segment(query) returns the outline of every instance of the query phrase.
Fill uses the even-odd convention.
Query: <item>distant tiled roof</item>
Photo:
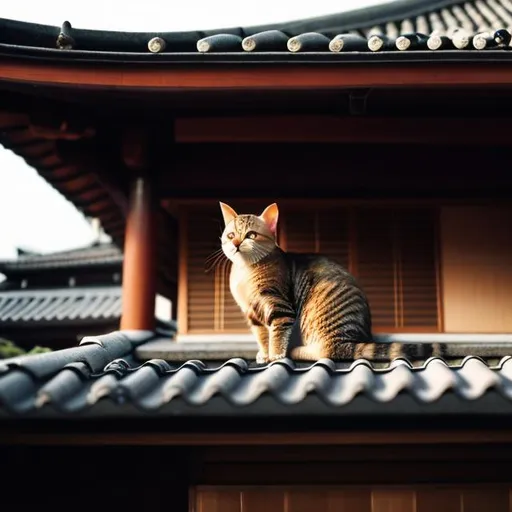
[[[439,415],[448,417],[466,413],[483,415],[512,414],[512,356],[504,357],[497,365],[491,366],[478,357],[467,357],[461,364],[451,367],[441,359],[431,358],[418,368],[403,360],[395,360],[387,368],[379,369],[362,359],[344,367],[325,359],[312,364],[296,364],[290,360],[282,360],[263,367],[252,366],[242,359],[235,358],[211,368],[196,359],[177,365],[157,358],[140,364],[133,357],[133,349],[152,338],[149,332],[116,332],[108,335],[84,339],[79,347],[0,361],[0,416],[23,415],[34,417],[65,416],[80,412],[87,413],[87,417],[116,416],[137,416],[157,413],[168,416],[201,415],[267,415],[280,416],[290,414],[323,415]]]
[[[439,50],[448,58],[451,54],[442,50],[465,49],[492,49],[509,47],[510,35],[506,32],[512,25],[512,4],[510,0],[399,0],[385,4],[343,13],[276,24],[203,31],[179,32],[115,32],[75,29],[66,21],[61,28],[0,19],[0,53],[35,54],[61,60],[80,55],[81,59],[123,60],[153,58],[156,53],[159,59],[183,59],[184,55],[221,54],[224,61],[237,53],[245,54],[249,60],[256,55],[282,53],[301,55],[318,53],[343,55],[356,52],[359,59],[362,53],[390,50],[398,55],[412,51]],[[386,35],[391,40],[379,42],[370,38],[377,33]],[[429,36],[436,32],[428,44],[426,38],[417,38],[414,34]],[[484,32],[490,33],[473,39],[473,36]],[[455,35],[455,29],[462,29],[464,33]],[[396,39],[403,35],[411,37],[407,39]],[[496,34],[497,29],[506,30]]]
[[[13,272],[45,269],[66,268],[83,267],[109,265],[121,265],[123,261],[123,254],[116,245],[105,243],[82,248],[45,254],[26,254],[20,255],[16,260],[0,260],[0,273],[8,274]]]
[[[0,292],[0,325],[6,327],[13,324],[30,326],[57,323],[61,326],[86,324],[92,322],[105,322],[119,319],[122,311],[121,286],[104,286],[102,287],[82,287],[58,289],[30,290],[13,290]]]

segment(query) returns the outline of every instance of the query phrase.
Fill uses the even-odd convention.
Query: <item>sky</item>
[[[178,2],[174,0],[154,0],[150,2],[118,0],[90,0],[86,2],[65,2],[61,0],[46,0],[42,2],[31,0],[19,0],[12,2],[3,0],[0,10],[0,17],[43,24],[59,26],[67,19],[74,28],[129,31],[156,31],[200,30],[288,21],[303,18],[336,13],[387,2],[389,0],[322,0],[297,2],[269,0],[259,0],[253,3],[230,0],[197,0],[193,2]],[[45,253],[79,247],[91,243],[95,236],[91,225],[75,207],[40,177],[35,170],[26,165],[23,160],[0,146],[0,259],[15,258],[17,248]]]

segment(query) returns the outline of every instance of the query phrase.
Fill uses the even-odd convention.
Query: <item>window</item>
[[[358,207],[289,205],[284,202],[280,207],[279,242],[286,251],[323,253],[340,262],[357,276],[366,292],[372,309],[375,332],[415,331],[434,332],[440,331],[438,262],[437,253],[437,221],[438,213],[436,208],[386,207]],[[179,318],[186,318],[186,326],[179,325],[181,333],[248,333],[246,322],[229,292],[229,265],[221,265],[209,273],[205,272],[205,260],[219,248],[219,239],[223,226],[217,204],[210,206],[190,207],[183,213],[182,226],[185,231],[181,264],[186,268],[181,275],[186,277],[186,313]],[[260,211],[249,206],[242,211]]]

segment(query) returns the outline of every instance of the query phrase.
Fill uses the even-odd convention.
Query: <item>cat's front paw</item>
[[[256,363],[259,364],[264,364],[269,362],[270,361],[268,353],[260,350],[258,352],[256,356]]]
[[[270,361],[274,361],[286,358],[287,356],[286,351],[282,351],[282,352],[270,354],[269,359]]]

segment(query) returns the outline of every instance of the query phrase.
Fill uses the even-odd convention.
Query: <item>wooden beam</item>
[[[12,59],[1,59],[0,64],[0,81],[77,86],[83,88],[94,86],[109,88],[151,88],[175,90],[191,89],[204,91],[226,89],[250,90],[267,89],[282,90],[316,88],[320,89],[349,87],[426,86],[512,85],[512,68],[509,62],[497,63],[462,63],[438,64],[434,62],[392,64],[388,63],[384,66],[375,63],[359,64],[337,62],[332,64],[298,64],[269,65],[260,63],[253,65],[247,63],[213,64],[206,66],[199,60],[195,66],[174,64],[168,66],[141,64],[102,64],[68,63],[62,64],[38,62],[34,60],[17,61]]]
[[[101,432],[52,433],[20,431],[2,431],[1,440],[10,444],[27,445],[127,445],[150,446],[176,445],[217,446],[264,446],[301,445],[305,446],[382,445],[416,445],[420,444],[435,445],[445,445],[475,443],[490,445],[512,442],[512,432],[504,430],[500,431],[480,430],[459,430],[436,431],[421,430],[388,432],[380,431],[356,432],[358,431],[332,432],[241,433],[183,433],[161,432],[115,432],[111,433]]]
[[[124,163],[129,169],[140,172],[147,170],[148,164],[148,132],[142,127],[134,125],[125,128],[123,132],[122,147],[122,155]]]
[[[158,175],[160,196],[164,198],[244,198],[275,197],[286,198],[315,196],[319,198],[364,197],[439,197],[496,197],[506,194],[510,197],[512,176],[503,165],[512,155],[512,146],[487,148],[483,146],[442,146],[398,145],[317,144],[301,143],[293,144],[253,143],[224,145],[204,143],[200,144],[176,144],[171,174],[163,161]]]
[[[226,143],[230,142],[243,143],[278,143],[301,142],[316,143],[320,142],[339,143],[402,143],[423,145],[436,144],[443,145],[456,144],[487,145],[510,144],[510,119],[488,119],[468,118],[464,119],[420,118],[388,118],[313,116],[275,116],[241,117],[179,118],[175,121],[176,141],[180,143]],[[480,128],[484,126],[490,128],[485,130]]]
[[[156,263],[156,214],[154,201],[149,180],[139,177],[134,180],[131,192],[128,216],[126,225],[124,250],[122,294],[123,308],[120,329],[125,330],[155,330],[155,301],[157,272]]]

